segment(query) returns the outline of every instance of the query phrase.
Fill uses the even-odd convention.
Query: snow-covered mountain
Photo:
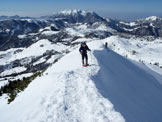
[[[75,26],[79,24],[82,24],[88,28],[90,28],[95,29],[102,26],[105,28],[109,28],[106,22],[108,22],[106,20],[99,16],[94,12],[89,12],[78,10],[75,10],[71,11],[63,11],[58,13],[51,16],[45,16],[38,18],[22,18],[18,16],[14,17],[4,17],[7,19],[3,20],[2,18],[0,25],[0,40],[1,38],[0,46],[0,50],[5,50],[10,48],[21,47],[26,47],[31,45],[32,43],[32,41],[29,43],[25,43],[28,42],[30,41],[28,40],[35,40],[36,37],[39,38],[43,37],[42,32],[47,30],[52,31],[57,31],[62,30],[67,27],[71,27]],[[18,37],[22,37],[21,35],[25,35],[27,36],[23,36],[25,39],[20,38]],[[18,44],[17,43],[17,42],[22,42]]]
[[[0,18],[0,105],[1,114],[0,121],[4,122],[28,122],[26,121],[37,122],[44,121],[48,122],[59,121],[65,121],[69,122],[74,121],[85,122],[83,121],[94,122],[122,122],[126,121],[131,122],[146,122],[151,121],[162,122],[160,115],[161,111],[162,96],[162,67],[161,52],[162,42],[161,35],[162,19],[158,17],[150,17],[132,22],[124,22],[103,18],[93,12],[77,10],[65,10],[49,16],[43,16],[39,18],[21,17],[17,16],[9,17],[4,16]],[[90,66],[86,68],[81,68],[81,58],[78,49],[81,42],[87,42],[88,46],[92,49],[92,53],[88,53]],[[108,51],[103,46],[105,42],[108,42]],[[7,119],[9,117],[15,118],[11,120]]]
[[[3,95],[0,100],[0,110],[1,114],[0,121],[11,122],[15,121],[16,122],[37,122],[44,121],[48,122],[63,121],[69,122],[73,121],[88,122],[126,122],[124,121],[133,122],[138,122],[140,121],[145,122],[152,121],[161,122],[162,120],[161,116],[162,110],[162,84],[160,84],[162,76],[155,72],[154,72],[145,65],[125,58],[117,54],[111,50],[104,49],[103,43],[104,43],[108,40],[96,40],[92,42],[86,44],[91,48],[92,52],[88,53],[90,66],[86,68],[81,68],[81,60],[78,48],[71,52],[54,64],[43,73],[42,76],[36,78],[25,90],[25,91],[18,95],[16,99],[12,103],[8,105],[6,101],[6,95]]]
[[[106,22],[105,19],[104,19],[98,15],[94,12],[83,11],[79,10],[67,10],[63,11],[58,13],[59,14],[54,14],[53,17],[56,18],[62,18],[67,19],[65,20],[69,23],[85,23],[92,24],[96,22]]]
[[[142,37],[143,36],[147,36],[162,37],[162,18],[154,16],[152,16],[147,18],[136,20],[138,21],[130,22],[119,22],[118,26],[119,24],[119,26],[124,32],[132,34],[138,36]]]
[[[150,22],[155,21],[162,20],[162,18],[155,16],[151,16],[144,19],[147,21],[152,21]]]
[[[41,32],[44,30],[48,30],[49,29],[53,31],[56,31],[64,29],[66,27],[71,27],[79,24],[86,25],[88,29],[89,28],[95,29],[98,28],[102,29],[103,37],[101,38],[105,38],[111,35],[115,32],[129,34],[137,36],[145,36],[162,37],[162,19],[158,17],[149,17],[145,19],[141,19],[133,22],[125,22],[108,19],[101,17],[94,12],[83,11],[79,10],[67,10],[54,14],[50,16],[43,16],[39,18],[35,18],[15,16],[7,17],[9,16],[1,16],[0,19],[0,40],[1,38],[0,46],[0,50],[5,50],[10,48],[25,47],[30,46],[33,42],[28,40],[34,40],[37,38],[43,37]],[[93,33],[89,33],[90,37],[92,35],[97,36],[98,34]],[[22,37],[21,35],[27,35],[23,37],[27,37],[24,39],[18,37]]]
[[[0,65],[0,78],[8,80],[18,75],[23,75],[21,78],[26,74],[35,72],[47,68],[53,62],[58,58],[69,52],[72,49],[79,43],[75,40],[85,38],[82,40],[91,40],[94,38],[98,38],[102,39],[110,36],[117,31],[107,25],[106,20],[101,17],[99,17],[96,13],[92,12],[77,10],[70,11],[63,11],[58,13],[51,16],[46,16],[39,18],[20,18],[19,16],[11,17],[6,17],[6,19],[2,19],[0,25],[0,61],[2,62]],[[60,49],[57,47],[61,47]]]

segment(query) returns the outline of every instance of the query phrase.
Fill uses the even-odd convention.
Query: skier
[[[84,67],[88,66],[88,59],[87,50],[90,51],[91,51],[88,46],[87,46],[85,42],[83,42],[82,41],[81,46],[79,50],[82,56],[82,63]],[[84,60],[84,59],[86,59],[86,64]]]

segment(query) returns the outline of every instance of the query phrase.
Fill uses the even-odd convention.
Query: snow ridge
[[[146,66],[141,63],[134,62],[123,57],[117,54],[109,49],[105,49],[103,44],[107,40],[97,40],[86,44],[91,48],[92,52],[88,54],[90,66],[86,68],[81,67],[81,57],[79,53],[78,48],[73,51],[62,58],[56,63],[47,69],[44,73],[42,77],[39,77],[32,82],[24,92],[22,92],[9,106],[5,102],[5,95],[0,100],[0,112],[1,114],[0,121],[5,122],[66,122],[126,122],[124,121],[133,122],[145,122],[152,121],[161,122],[162,120],[161,116],[162,110],[162,86],[155,77],[150,69],[146,70]]]
[[[46,122],[88,122],[123,122],[125,121],[121,114],[115,111],[112,103],[103,97],[96,88],[91,76],[95,75],[99,70],[97,61],[93,55],[91,55],[91,63],[94,63],[88,68],[81,68],[81,62],[79,53],[77,48],[76,50],[70,53],[61,59],[44,73],[44,76],[38,78],[30,84],[28,88],[19,96],[17,98],[10,106],[5,107],[0,105],[0,109],[1,115],[0,121],[11,122],[15,121],[18,122],[41,122],[39,121]],[[17,117],[11,120],[7,118],[12,116]],[[93,43],[91,43],[91,48],[92,50],[96,47],[93,47]],[[16,112],[10,111],[12,110],[10,109],[18,111]]]

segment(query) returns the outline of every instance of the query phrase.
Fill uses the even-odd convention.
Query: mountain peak
[[[154,21],[160,18],[160,17],[155,16],[152,16],[148,17],[144,20],[150,21]]]
[[[84,16],[88,14],[86,13],[93,13],[95,12],[82,10],[76,9],[72,10],[64,10],[60,12],[59,13],[59,14],[70,15],[75,15],[79,14]]]
[[[49,17],[53,18],[57,18],[55,19],[62,18],[60,19],[64,18],[64,19],[66,18],[65,22],[66,21],[69,23],[87,23],[91,24],[97,22],[105,22],[106,20],[101,17],[97,14],[95,12],[91,11],[81,10],[75,9],[73,10],[65,10],[52,15],[52,16]]]

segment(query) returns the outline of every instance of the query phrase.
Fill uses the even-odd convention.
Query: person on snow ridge
[[[108,43],[106,41],[105,43],[105,47],[107,50],[108,46]]]
[[[91,51],[88,46],[87,46],[85,42],[83,42],[82,41],[81,46],[79,50],[81,54],[82,58],[82,62],[83,66],[88,66],[88,59],[87,50],[90,51]],[[85,65],[84,59],[86,59],[86,63]]]

